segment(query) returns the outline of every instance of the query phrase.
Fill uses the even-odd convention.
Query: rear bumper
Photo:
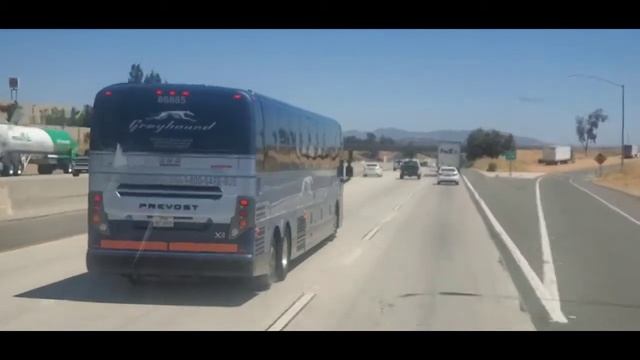
[[[438,183],[454,183],[458,184],[460,182],[460,178],[438,178]]]
[[[125,250],[110,250],[90,248],[87,252],[86,259],[87,268],[89,272],[120,274],[128,274],[166,276],[212,276],[235,277],[251,277],[254,272],[254,260],[251,254],[225,254],[191,253],[143,251],[137,257],[137,251]]]

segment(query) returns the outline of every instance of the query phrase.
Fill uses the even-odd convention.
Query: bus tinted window
[[[97,95],[91,141],[91,150],[115,150],[119,143],[123,151],[194,153],[250,154],[254,150],[250,106],[247,99],[234,99],[232,93],[210,90],[205,88],[197,90],[189,89],[189,96],[175,96],[179,101],[164,101],[169,97],[156,95],[155,88],[147,87],[113,89],[111,96]]]

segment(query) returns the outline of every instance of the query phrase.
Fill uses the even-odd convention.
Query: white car
[[[460,175],[455,167],[441,166],[438,172],[437,179],[437,184],[439,185],[443,183],[454,183],[459,186],[460,179]]]
[[[370,163],[365,163],[363,174],[363,177],[371,176],[375,176],[382,177],[383,175],[383,170],[379,163],[372,162]]]

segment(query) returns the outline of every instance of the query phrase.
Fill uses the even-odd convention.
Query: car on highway
[[[439,185],[443,183],[454,183],[459,186],[460,179],[460,175],[458,171],[455,167],[444,166],[439,169],[437,177],[437,184]]]
[[[363,174],[363,177],[373,176],[382,177],[383,175],[383,170],[379,163],[375,162],[374,162],[365,163]]]
[[[397,171],[400,168],[403,161],[404,160],[395,160],[393,163],[393,171]]]
[[[408,176],[413,177],[417,177],[417,179],[421,179],[422,173],[422,169],[419,161],[414,159],[410,159],[403,162],[400,168],[400,179],[403,179]]]

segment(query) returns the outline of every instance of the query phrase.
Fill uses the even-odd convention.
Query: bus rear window
[[[253,137],[250,106],[246,99],[235,99],[232,93],[204,89],[200,91],[189,89],[188,96],[182,96],[182,88],[178,96],[171,97],[158,95],[154,89],[149,87],[113,89],[110,96],[98,96],[96,100],[90,142],[92,150],[113,151],[120,145],[121,149],[126,152],[212,153],[233,154],[248,154],[252,152]]]

